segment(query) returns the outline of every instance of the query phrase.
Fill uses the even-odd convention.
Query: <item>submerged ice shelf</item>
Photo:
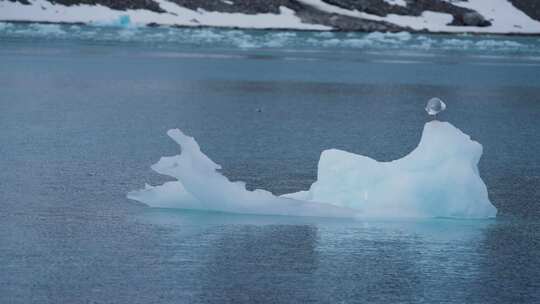
[[[432,217],[485,218],[496,217],[497,210],[489,201],[487,189],[479,174],[477,165],[482,154],[482,146],[448,122],[433,121],[426,123],[419,146],[405,157],[391,162],[379,162],[368,157],[334,149],[323,151],[319,162],[317,179],[309,190],[280,196],[276,196],[265,190],[247,191],[243,182],[231,182],[217,170],[221,168],[203,153],[194,138],[187,136],[178,129],[170,130],[167,134],[182,147],[181,155],[162,158],[151,167],[154,171],[178,179],[159,186],[150,186],[128,193],[128,198],[139,201],[153,207],[206,210],[255,214],[334,217]]]

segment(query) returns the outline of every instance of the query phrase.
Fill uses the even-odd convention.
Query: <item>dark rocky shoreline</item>
[[[201,9],[210,12],[238,13],[247,14],[260,14],[269,13],[278,14],[281,6],[293,10],[303,23],[323,25],[332,28],[336,31],[389,32],[407,31],[412,32],[430,32],[426,30],[416,30],[384,21],[377,21],[365,19],[323,11],[297,0],[236,0],[232,1],[216,0],[169,0],[181,6],[193,10]],[[383,0],[322,0],[326,3],[344,9],[362,12],[377,16],[384,17],[390,14],[406,16],[420,16],[423,12],[428,11],[450,14],[453,18],[449,25],[468,27],[486,27],[491,25],[490,21],[479,13],[473,10],[452,4],[466,0],[445,1],[441,0],[407,0],[407,7],[389,3]],[[88,5],[99,5],[118,10],[146,10],[158,13],[167,13],[164,9],[160,7],[159,3],[153,0],[46,0],[52,3],[70,6],[83,4]],[[535,20],[540,20],[540,2],[533,0],[509,0],[513,5]],[[24,5],[29,5],[28,0],[0,0],[5,1],[18,2]],[[147,26],[159,26],[159,23],[148,23]],[[447,35],[450,32],[438,32]],[[508,35],[516,35],[514,32]]]

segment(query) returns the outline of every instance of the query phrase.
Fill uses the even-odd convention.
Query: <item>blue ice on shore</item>
[[[151,167],[154,171],[178,179],[159,186],[147,186],[143,189],[130,192],[128,198],[142,202],[152,207],[205,210],[254,214],[336,217],[443,217],[466,218],[490,218],[496,216],[497,210],[490,202],[487,189],[479,174],[477,166],[483,151],[482,146],[450,123],[435,120],[425,124],[420,144],[408,155],[392,162],[379,162],[368,157],[334,149],[323,151],[319,161],[317,179],[308,190],[281,196],[276,196],[265,190],[248,191],[243,182],[231,182],[217,170],[221,168],[203,153],[194,138],[187,136],[178,129],[170,130],[167,134],[182,147],[181,155],[162,158]]]

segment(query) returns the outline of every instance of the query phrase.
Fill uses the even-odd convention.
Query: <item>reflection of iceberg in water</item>
[[[378,162],[370,158],[334,149],[323,151],[319,163],[317,180],[309,190],[277,197],[265,190],[247,191],[243,182],[231,182],[216,170],[221,167],[202,153],[196,141],[179,130],[170,130],[167,134],[182,147],[181,155],[163,158],[151,168],[161,174],[172,176],[178,180],[154,187],[148,186],[144,189],[128,193],[128,198],[140,201],[154,207],[209,210],[242,213],[311,216],[350,217],[360,216],[371,217],[444,217],[477,218],[495,217],[497,211],[489,200],[486,187],[479,175],[477,165],[482,153],[482,146],[448,122],[431,121],[425,125],[421,141],[415,150],[401,159],[390,162]]]

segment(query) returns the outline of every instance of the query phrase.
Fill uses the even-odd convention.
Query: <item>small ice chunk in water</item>
[[[425,108],[426,112],[430,115],[434,116],[443,111],[446,109],[446,105],[440,98],[434,97],[429,100]]]

